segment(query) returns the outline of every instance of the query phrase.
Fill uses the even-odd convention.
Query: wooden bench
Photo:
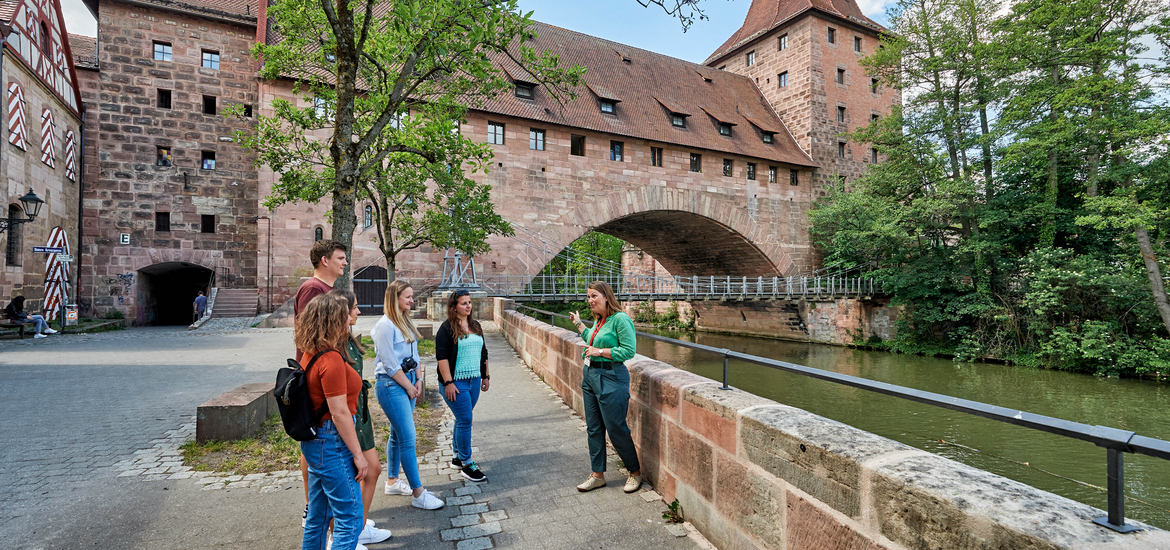
[[[13,329],[17,330],[20,339],[25,339],[25,329],[28,325],[24,323],[7,319],[0,319],[0,328],[8,329],[12,330]]]

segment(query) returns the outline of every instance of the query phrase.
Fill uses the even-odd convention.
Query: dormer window
[[[769,144],[774,143],[774,133],[770,132],[764,132],[762,136],[763,143]]]
[[[604,100],[600,100],[600,108],[601,112],[609,114],[613,114],[615,111],[615,103],[612,101],[602,99]]]
[[[516,83],[515,88],[515,96],[524,99],[534,99],[534,86],[526,83]]]
[[[672,114],[671,116],[672,126],[680,128],[686,128],[686,117],[682,115],[678,114]]]
[[[721,122],[719,125],[719,131],[720,135],[725,136],[732,136],[732,128],[730,124]]]

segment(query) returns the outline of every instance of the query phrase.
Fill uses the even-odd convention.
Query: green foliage
[[[681,506],[678,500],[674,499],[668,506],[667,511],[662,514],[662,518],[668,522],[673,524],[682,523],[684,520]]]
[[[633,321],[651,324],[657,328],[675,330],[695,330],[696,322],[693,313],[689,315],[680,313],[678,301],[669,301],[667,310],[661,314],[657,313],[654,303],[646,301],[639,303],[633,307]]]
[[[953,355],[960,360],[994,357],[1021,363],[1112,376],[1170,373],[1170,319],[1160,262],[1170,251],[1170,47],[1170,6],[1142,0],[1020,0],[1004,11],[995,3],[949,0],[928,4],[904,0],[891,12],[895,36],[865,61],[872,74],[903,90],[904,106],[853,134],[855,140],[872,143],[889,157],[858,180],[833,188],[809,213],[814,239],[829,262],[870,271],[905,309],[898,322],[896,338],[877,346],[904,352]]]
[[[116,310],[110,310],[105,313],[104,319],[124,319],[125,317],[122,311]]]

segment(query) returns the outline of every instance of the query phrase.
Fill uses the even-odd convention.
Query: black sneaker
[[[473,482],[481,482],[486,480],[486,476],[479,468],[475,462],[470,462],[462,468],[461,473],[463,477]]]
[[[455,457],[451,459],[450,464],[451,469],[459,470],[463,470],[463,463],[459,458]]]

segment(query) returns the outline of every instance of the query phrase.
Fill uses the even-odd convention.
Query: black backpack
[[[309,441],[317,438],[317,428],[323,413],[324,405],[319,409],[314,409],[309,393],[307,379],[309,371],[315,362],[324,354],[334,350],[326,350],[317,353],[304,368],[294,359],[288,359],[288,365],[278,370],[274,392],[284,429],[289,436],[297,441]]]

